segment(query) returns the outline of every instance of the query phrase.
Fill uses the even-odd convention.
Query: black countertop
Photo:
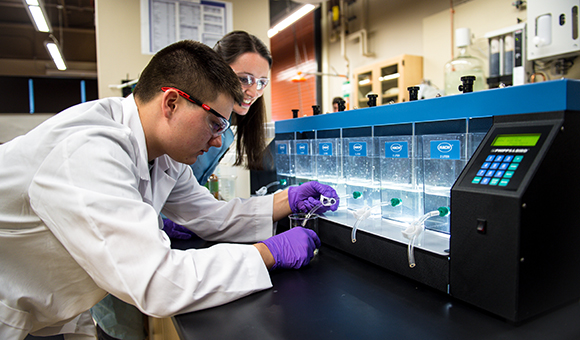
[[[309,265],[299,270],[276,270],[271,273],[273,288],[249,296],[222,306],[174,317],[174,322],[181,339],[394,339],[580,339],[580,305],[577,301],[516,326],[495,316],[455,299],[450,296],[367,262],[356,258],[323,244],[319,253]],[[176,244],[175,248],[185,248],[189,243]]]

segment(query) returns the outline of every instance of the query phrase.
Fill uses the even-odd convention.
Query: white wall
[[[527,15],[526,10],[519,10],[512,6],[512,0],[474,0],[455,7],[454,20],[454,28],[469,27],[474,38],[473,43],[469,50],[470,54],[483,60],[484,65],[488,65],[488,42],[484,35],[488,32],[515,25],[518,18],[525,20]],[[451,28],[450,11],[446,10],[424,18],[423,23],[424,73],[424,77],[430,80],[440,88],[444,88],[444,76],[443,67],[451,58]],[[488,69],[484,68],[484,73],[488,76]],[[453,54],[457,55],[456,47]]]
[[[127,79],[131,80],[137,78],[152,56],[141,54],[140,11],[140,0],[95,0],[95,18],[97,53],[98,90],[99,98],[121,96],[122,92],[118,89],[109,89],[109,85],[120,84],[122,80]]]

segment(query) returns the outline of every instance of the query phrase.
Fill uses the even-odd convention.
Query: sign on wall
[[[211,47],[224,35],[233,29],[233,16],[232,3],[223,1],[185,0],[141,0],[141,22],[142,54],[154,54],[165,46],[180,40],[189,39],[199,41]]]

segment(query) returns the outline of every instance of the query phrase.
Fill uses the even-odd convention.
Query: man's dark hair
[[[143,71],[133,92],[136,98],[145,103],[150,102],[155,96],[161,92],[161,87],[174,87],[183,91],[203,102],[210,102],[216,100],[220,93],[230,97],[238,103],[242,101],[243,95],[240,82],[237,76],[223,58],[209,47],[199,42],[188,40],[183,40],[167,46],[155,54]]]
[[[341,97],[334,97],[332,103],[333,104],[340,104],[342,101],[344,104],[345,100]]]

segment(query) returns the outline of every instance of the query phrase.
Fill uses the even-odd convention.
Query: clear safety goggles
[[[270,79],[266,78],[256,78],[252,75],[244,73],[240,74],[238,74],[238,77],[243,87],[250,87],[254,85],[255,84],[257,85],[256,89],[259,91],[263,90],[268,84]]]

